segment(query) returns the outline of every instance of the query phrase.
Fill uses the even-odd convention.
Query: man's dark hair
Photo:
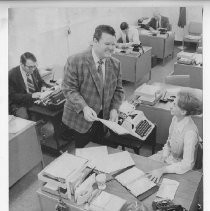
[[[127,23],[126,22],[122,22],[120,25],[120,29],[123,30],[130,28],[129,27]]]
[[[102,35],[102,33],[106,33],[111,35],[114,36],[115,36],[115,32],[114,28],[108,25],[100,25],[96,27],[93,37],[94,38],[98,41],[99,41]]]
[[[35,56],[31,53],[29,52],[25,52],[25,53],[21,55],[20,60],[21,63],[25,65],[26,64],[26,60],[29,59],[33,61],[34,62],[38,61],[37,60]]]

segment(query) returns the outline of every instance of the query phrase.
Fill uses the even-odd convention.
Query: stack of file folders
[[[73,195],[77,185],[78,187],[83,181],[90,173],[92,169],[87,167],[88,163],[88,160],[83,158],[72,155],[66,152],[65,152],[51,163],[38,174],[38,179],[46,184],[47,183],[52,186],[61,188],[65,189],[69,189],[68,194],[68,196],[71,200],[71,195]]]
[[[133,167],[116,176],[115,179],[125,187],[129,192],[140,200],[142,200],[145,198],[146,198],[154,193],[158,190],[158,186],[153,182],[148,179],[144,172],[139,169],[135,167]]]

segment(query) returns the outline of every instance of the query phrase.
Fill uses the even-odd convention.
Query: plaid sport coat
[[[86,51],[82,53],[77,54],[68,58],[66,64],[64,68],[64,75],[62,83],[62,88],[64,95],[66,98],[62,120],[64,124],[70,128],[75,130],[81,133],[85,133],[89,130],[93,123],[94,122],[89,122],[84,119],[83,108],[87,105],[93,109],[98,115],[102,106],[103,110],[103,115],[104,119],[109,119],[110,109],[118,109],[124,97],[124,92],[122,86],[122,80],[120,68],[120,62],[116,59],[111,57],[106,59],[105,66],[105,74],[104,89],[102,88],[94,60],[92,54],[92,50],[91,48]]]

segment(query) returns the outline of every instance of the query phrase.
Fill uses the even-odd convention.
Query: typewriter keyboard
[[[151,126],[148,121],[146,119],[141,121],[140,121],[136,127],[136,130],[135,131],[139,136],[144,137],[148,135],[152,128],[152,124]]]

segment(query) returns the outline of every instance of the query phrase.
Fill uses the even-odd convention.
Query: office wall
[[[95,27],[100,24],[109,24],[113,26],[118,34],[120,30],[119,26],[122,21],[126,21],[132,25],[136,25],[139,17],[151,17],[154,10],[158,9],[162,15],[169,17],[173,29],[176,33],[176,40],[182,40],[183,30],[177,26],[179,14],[179,7],[170,7],[155,8],[141,7],[135,8],[129,7],[125,8],[121,7],[100,7],[88,8],[82,7],[78,8],[76,7],[72,8],[13,8],[9,9],[9,33],[8,37],[9,43],[9,69],[14,66],[19,64],[19,59],[21,54],[27,51],[33,52],[37,57],[39,66],[44,67],[50,66],[59,69],[58,78],[68,56],[86,49],[92,41],[92,37]],[[202,21],[202,7],[187,7],[187,23],[191,20]],[[187,27],[185,27],[186,32]]]

